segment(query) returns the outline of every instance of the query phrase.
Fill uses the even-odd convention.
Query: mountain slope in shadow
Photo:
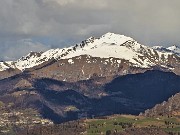
[[[38,80],[36,83],[36,88],[46,100],[52,104],[57,104],[58,106],[69,105],[76,106],[80,111],[76,113],[86,112],[89,117],[93,115],[97,116],[113,114],[119,113],[134,114],[138,114],[145,111],[146,109],[150,108],[159,103],[166,100],[170,97],[176,93],[180,91],[180,77],[174,74],[175,73],[156,71],[147,71],[147,72],[139,74],[130,75],[122,76],[116,78],[109,83],[104,85],[103,90],[107,95],[100,98],[96,98],[85,96],[82,90],[78,89],[61,89],[65,86],[64,82],[59,82],[51,80],[52,81],[47,81],[47,79]],[[47,86],[55,84],[60,86],[59,93],[58,89],[54,90],[53,88],[51,89]],[[81,81],[75,83],[79,86],[82,82],[82,85],[88,85],[88,83],[84,83],[87,81]],[[88,87],[92,96],[95,91],[93,85],[93,91]],[[67,87],[72,88],[70,82]],[[76,84],[72,83],[73,87]]]
[[[118,77],[115,79],[110,83],[105,85],[105,91],[111,95],[111,94],[115,93],[119,93],[125,97],[127,97],[129,99],[133,100],[133,102],[138,102],[143,103],[148,107],[152,106],[156,104],[166,100],[172,95],[180,91],[180,76],[175,75],[174,73],[157,71],[148,71],[142,74],[128,75],[120,77]]]
[[[50,78],[42,78],[40,79],[32,78],[31,75],[24,76],[24,75],[17,76],[6,79],[0,81],[0,99],[5,103],[14,102],[13,108],[17,109],[20,107],[27,108],[31,107],[38,110],[41,115],[45,118],[50,119],[56,123],[60,123],[66,121],[78,119],[78,116],[86,116],[84,117],[98,116],[114,114],[138,114],[145,111],[147,109],[151,108],[157,104],[162,102],[166,100],[173,95],[180,92],[180,76],[173,73],[168,72],[156,71],[148,71],[143,73],[120,76],[114,79],[108,83],[103,83],[108,81],[106,81],[96,78],[90,80],[86,80],[73,83],[54,80]],[[106,94],[102,96],[96,95],[98,90]],[[22,94],[18,96],[13,96],[18,92],[27,92],[26,94]],[[66,110],[70,107],[76,108],[76,110]],[[28,87],[23,85],[25,84],[22,82],[28,82]],[[97,79],[101,85],[97,85]],[[12,102],[8,100],[13,99]]]

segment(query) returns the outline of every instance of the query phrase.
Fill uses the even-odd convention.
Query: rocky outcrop
[[[177,93],[166,101],[165,101],[162,103],[155,106],[154,108],[146,110],[144,114],[142,114],[149,117],[158,116],[180,116],[180,93]]]

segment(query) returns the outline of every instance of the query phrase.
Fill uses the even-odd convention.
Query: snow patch
[[[117,63],[120,64],[121,62],[121,60],[117,60]]]
[[[68,62],[70,64],[74,64],[74,61],[71,59],[69,59]]]

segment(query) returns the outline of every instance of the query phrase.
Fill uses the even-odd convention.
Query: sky
[[[61,48],[78,43],[92,36],[99,37],[108,32],[130,36],[142,44],[150,46],[159,45],[167,47],[175,44],[179,46],[180,44],[180,0],[0,0],[0,60],[15,60],[31,51],[45,51],[51,48]]]

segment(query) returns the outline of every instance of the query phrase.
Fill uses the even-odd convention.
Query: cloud
[[[5,41],[4,43],[0,42],[5,45],[1,46],[0,47],[1,52],[0,55],[0,59],[9,61],[10,60],[16,60],[16,59],[26,55],[31,51],[39,52],[41,51],[45,51],[51,48],[49,47],[51,46],[44,45],[41,43],[32,41],[31,39],[22,39],[24,40],[10,41]]]
[[[67,44],[68,45],[73,44],[91,36],[100,36],[107,32],[112,32],[125,35],[130,36],[139,41],[140,43],[148,45],[161,45],[168,46],[172,44],[179,44],[180,40],[179,36],[180,34],[180,7],[179,9],[180,1],[178,0],[159,0],[155,1],[145,0],[97,0],[29,0],[2,0],[0,3],[0,41],[3,41],[0,46],[7,45],[11,41],[15,41],[8,46],[11,48],[15,48],[17,41],[25,39],[38,39],[38,43],[42,39],[47,39],[52,42],[47,42],[55,47],[62,47]]]

